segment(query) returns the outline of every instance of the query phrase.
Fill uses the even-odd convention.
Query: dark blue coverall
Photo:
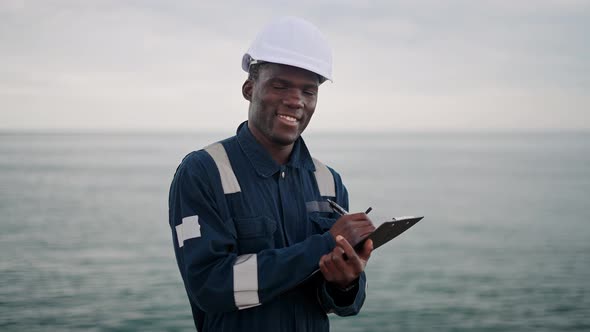
[[[302,138],[296,140],[289,162],[284,165],[277,164],[270,155],[255,139],[245,122],[238,127],[237,135],[186,156],[178,168],[171,185],[169,200],[169,219],[177,261],[191,306],[198,331],[329,331],[328,312],[343,316],[357,315],[364,301],[366,280],[364,271],[352,289],[343,291],[328,284],[319,271],[310,277],[317,270],[321,256],[332,251],[336,243],[328,231],[338,217],[327,204],[326,198],[332,199],[348,210],[348,195],[338,173],[312,158]]]

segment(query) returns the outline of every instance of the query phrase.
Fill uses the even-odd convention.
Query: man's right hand
[[[375,228],[371,221],[365,213],[357,213],[353,214],[347,214],[340,217],[335,223],[329,231],[335,240],[338,235],[343,236],[347,241],[353,247],[375,230]]]

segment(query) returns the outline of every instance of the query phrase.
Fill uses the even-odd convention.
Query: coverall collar
[[[250,161],[258,174],[263,177],[269,177],[281,170],[281,165],[278,164],[255,138],[248,128],[247,121],[245,121],[237,128],[237,139],[242,150]],[[315,167],[312,159],[303,139],[299,136],[294,145],[289,160],[286,165],[295,168],[303,168],[311,171],[315,171]]]

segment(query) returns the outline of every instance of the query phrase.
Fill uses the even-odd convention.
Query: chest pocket
[[[241,255],[251,253],[256,253],[264,249],[273,249],[275,241],[274,236],[277,229],[276,222],[267,217],[242,218],[235,218],[234,223],[237,235],[238,254]]]
[[[238,246],[238,254],[256,253],[262,250],[275,247],[275,233],[277,230],[277,222],[267,217],[238,218],[232,217],[231,212],[227,207],[225,199],[220,199],[221,211],[228,211],[226,219],[232,221],[236,231]],[[204,149],[211,157],[215,163],[218,170],[224,195],[235,194],[241,193],[241,189],[240,184],[236,177],[224,146],[220,141],[209,146]],[[315,158],[312,158],[315,168],[315,173],[316,187],[321,197],[336,197],[336,187],[333,175],[328,167]],[[336,220],[328,217],[321,217],[319,211],[315,213],[308,213],[311,229],[308,228],[308,234],[321,234],[329,230]]]

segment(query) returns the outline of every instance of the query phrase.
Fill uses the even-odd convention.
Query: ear
[[[243,84],[242,89],[242,93],[244,98],[249,101],[252,101],[252,97],[253,87],[254,82],[252,80],[248,79]]]

